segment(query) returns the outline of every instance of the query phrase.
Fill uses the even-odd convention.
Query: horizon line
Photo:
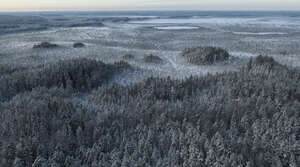
[[[179,10],[173,9],[98,9],[100,10],[94,9],[89,10],[85,9],[57,9],[53,10],[0,10],[0,13],[26,13],[45,12],[119,12],[145,12],[149,11],[156,12],[162,12],[166,11],[171,12],[182,11],[193,12],[300,12],[300,8],[299,10],[288,10],[290,9],[282,10],[268,10],[270,9],[263,10],[259,9],[255,10],[233,10],[235,9],[229,10],[204,10],[198,9],[200,10],[190,9],[177,9]]]

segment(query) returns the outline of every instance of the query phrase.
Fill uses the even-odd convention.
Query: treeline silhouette
[[[299,148],[298,144],[300,140],[300,86],[300,72],[281,65],[269,57],[259,56],[251,61],[238,71],[200,77],[190,77],[183,80],[176,80],[168,78],[150,78],[134,85],[124,86],[116,84],[101,84],[111,71],[128,65],[122,62],[117,65],[107,65],[93,60],[77,60],[48,67],[43,70],[26,74],[20,72],[9,74],[3,78],[10,77],[6,82],[17,83],[10,86],[21,90],[4,96],[4,98],[15,96],[1,103],[0,110],[0,166],[7,167],[13,166],[24,167],[30,166],[37,167],[102,167],[111,166],[132,167],[157,166],[188,167],[211,166],[220,167],[241,166],[252,167],[295,166],[299,165]],[[63,78],[72,82],[72,89],[85,90],[81,87],[96,88],[79,102],[68,88],[60,85],[64,83]],[[21,76],[26,79],[17,79]]]

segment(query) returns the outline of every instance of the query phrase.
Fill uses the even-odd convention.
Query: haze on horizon
[[[4,12],[9,11],[25,11],[62,10],[300,10],[300,0],[286,0],[283,4],[282,0],[243,0],[245,1],[237,0],[212,0],[208,1],[198,0],[189,0],[185,1],[179,0],[164,0],[163,2],[160,0],[122,0],[120,3],[120,0],[89,0],[88,2],[85,0],[0,0],[1,4],[0,11]]]

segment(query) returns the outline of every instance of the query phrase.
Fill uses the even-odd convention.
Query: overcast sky
[[[300,0],[0,0],[0,11],[22,11],[51,10],[300,10]]]

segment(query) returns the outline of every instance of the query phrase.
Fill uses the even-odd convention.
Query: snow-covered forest
[[[292,13],[293,17],[271,14],[252,14],[248,17],[237,18],[230,15],[207,18],[196,13],[182,13],[181,17],[173,13],[156,13],[146,12],[142,14],[128,13],[121,17],[114,13],[101,17],[93,13],[83,13],[76,17],[74,13],[64,14],[24,15],[0,16],[0,29],[6,29],[0,37],[0,167],[7,167],[168,167],[300,167],[300,53],[299,46],[300,32],[299,15]],[[3,18],[11,21],[9,26],[5,24]],[[46,25],[45,29],[31,29]],[[279,17],[286,17],[294,21],[288,21]],[[190,19],[189,23],[181,22]]]
[[[1,83],[7,82],[7,85],[1,84],[1,99],[5,99],[0,108],[1,166],[82,166],[258,166],[297,166],[299,159],[300,128],[299,124],[300,90],[299,84],[300,74],[299,70],[290,69],[275,62],[272,58],[260,56],[252,60],[238,71],[200,77],[192,77],[182,80],[174,80],[170,78],[149,78],[142,82],[128,86],[101,84],[116,72],[130,67],[125,63],[118,63],[114,65],[108,65],[98,62],[81,59],[64,62],[40,70],[13,72],[8,71],[5,76],[1,78]],[[83,92],[92,91],[87,95]],[[94,89],[96,85],[100,87]]]

